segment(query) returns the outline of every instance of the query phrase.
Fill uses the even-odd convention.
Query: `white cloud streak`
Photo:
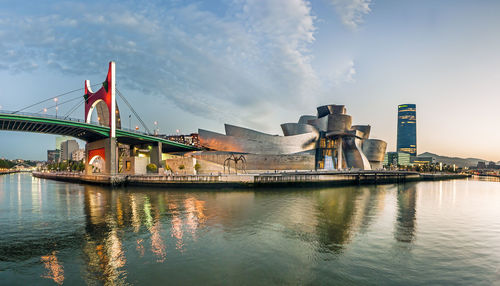
[[[328,89],[335,88],[345,84],[355,83],[355,78],[356,72],[355,63],[352,59],[339,65],[332,70],[325,81]]]
[[[338,15],[341,19],[342,23],[349,28],[355,30],[363,21],[363,16],[371,12],[370,3],[371,5],[371,0],[330,0],[331,4],[333,4]]]

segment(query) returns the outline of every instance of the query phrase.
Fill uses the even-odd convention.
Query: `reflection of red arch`
[[[101,148],[97,149],[89,150],[88,155],[88,159],[87,157],[89,163],[87,164],[91,164],[93,159],[97,156],[100,156],[104,161],[106,160],[105,155],[105,150],[104,148]]]
[[[85,117],[86,123],[90,123],[91,115],[94,108],[97,108],[99,119],[99,123],[110,127],[110,137],[115,137],[115,133],[116,127],[120,128],[120,122],[118,109],[116,104],[115,93],[115,63],[110,61],[108,72],[106,79],[103,83],[103,85],[96,93],[92,92],[89,81],[85,80]]]

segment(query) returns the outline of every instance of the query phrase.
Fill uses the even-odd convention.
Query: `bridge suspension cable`
[[[58,107],[67,103],[74,101],[78,99],[80,99],[81,96],[77,96],[79,97],[76,97],[66,101],[64,101],[55,105],[50,106],[45,108],[40,111],[40,112],[45,110],[46,109],[50,109],[56,107]]]
[[[71,94],[75,92],[84,90],[84,88],[77,89],[62,93],[43,100],[27,106],[13,112],[10,114],[15,114],[23,111],[46,102]],[[125,97],[117,88],[116,90],[118,95],[128,107],[143,127],[147,133],[147,134],[151,135],[152,134],[150,130],[142,119]],[[90,98],[96,94],[94,92],[89,98],[79,101],[74,105],[70,108],[68,112],[64,114],[63,119],[67,119],[80,105]],[[47,110],[55,107],[57,108],[62,105],[72,102],[81,98],[81,96],[79,96],[65,101],[59,102],[54,105],[47,107],[43,108],[39,113],[45,112]],[[91,87],[102,85],[102,83],[92,84]]]
[[[80,101],[75,104],[77,105],[75,105],[71,108],[70,109],[63,117],[64,120],[68,118],[70,114],[71,115],[84,101],[85,100],[81,101]]]
[[[80,91],[86,89],[84,88],[80,88],[78,89],[72,90],[49,98],[38,102],[30,105],[26,107],[20,109],[16,111],[12,112],[12,114],[16,114],[17,113],[25,110],[40,104],[54,99],[57,98],[70,94],[74,92]],[[92,85],[93,86],[101,85],[99,84],[101,83]]]
[[[136,112],[132,106],[128,101],[117,88],[116,91],[119,96],[125,103],[133,113],[135,116],[139,121],[149,135],[153,134],[151,132],[144,122],[140,117],[137,112]]]
[[[67,119],[69,116],[70,115],[83,103],[88,100],[92,98],[96,93],[94,93],[90,95],[87,99],[83,98],[83,100],[79,102],[78,101],[76,105],[75,105],[65,114],[63,119]]]

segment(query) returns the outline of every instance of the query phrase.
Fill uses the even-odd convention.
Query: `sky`
[[[82,87],[87,78],[94,84],[105,80],[109,61],[116,61],[117,87],[151,128],[156,120],[161,133],[174,134],[178,128],[181,133],[196,132],[198,128],[223,132],[224,122],[281,135],[280,123],[296,122],[302,114],[315,114],[317,105],[344,104],[355,124],[371,124],[371,137],[388,141],[388,151],[395,151],[397,128],[397,104],[415,103],[417,107],[417,153],[431,152],[447,156],[472,157],[500,161],[500,133],[497,128],[500,117],[500,1],[445,1],[306,0],[114,1],[14,1],[0,1],[0,110],[17,110],[35,102]],[[54,149],[55,137],[51,135],[0,131],[0,157],[46,160],[46,149]],[[55,112],[49,105],[39,105],[25,111],[38,112],[47,106],[49,115]],[[128,118],[130,111],[119,101],[121,118]],[[72,113],[72,117],[83,118],[83,106]],[[61,107],[59,113],[65,113],[70,107]],[[139,125],[134,117],[129,126]],[[80,96],[77,91],[66,98]]]

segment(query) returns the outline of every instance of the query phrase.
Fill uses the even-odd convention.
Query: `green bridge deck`
[[[7,131],[30,132],[47,134],[71,136],[88,142],[92,142],[109,137],[110,127],[102,126],[96,124],[86,123],[82,120],[70,118],[59,118],[36,114],[25,114],[27,113],[17,114],[0,112],[0,130]],[[157,137],[139,132],[122,129],[116,129],[116,135],[118,142],[130,144],[162,143],[162,152],[171,152],[192,151],[199,149],[193,146],[187,145]]]

